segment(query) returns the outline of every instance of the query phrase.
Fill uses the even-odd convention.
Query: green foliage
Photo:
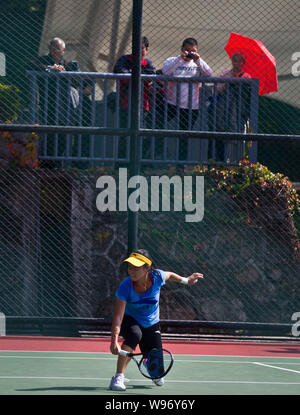
[[[0,13],[6,13],[12,11],[14,11],[20,13],[21,11],[28,12],[35,12],[45,8],[46,1],[44,0],[8,0],[4,2],[2,3],[4,4],[0,4]]]
[[[13,121],[17,119],[20,109],[21,101],[20,93],[19,89],[12,85],[0,84],[0,122]]]
[[[260,190],[262,192],[271,188],[278,194],[284,194],[287,201],[288,207],[291,213],[300,213],[300,200],[296,190],[287,177],[280,173],[273,173],[265,166],[259,163],[250,163],[246,158],[240,161],[239,166],[224,166],[215,165],[207,166],[199,165],[194,169],[194,173],[206,175],[212,178],[216,184],[216,189],[225,191],[231,194],[232,198],[237,198],[252,187],[255,187],[256,193]],[[252,196],[256,196],[254,192]]]

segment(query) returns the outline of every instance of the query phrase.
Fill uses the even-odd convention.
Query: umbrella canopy
[[[230,58],[231,58],[233,54],[238,52],[244,54],[246,61],[243,70],[251,75],[251,77],[259,79],[259,95],[278,91],[278,83],[276,69],[276,60],[267,49],[262,42],[236,33],[231,32],[229,39],[225,49]]]

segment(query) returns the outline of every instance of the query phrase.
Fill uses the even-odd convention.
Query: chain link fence
[[[198,270],[206,276],[193,290],[170,283],[161,293],[161,318],[165,320],[275,323],[290,324],[292,314],[300,310],[299,285],[299,201],[296,189],[300,178],[299,163],[300,149],[299,140],[288,140],[288,136],[299,135],[299,52],[297,48],[297,5],[293,1],[213,2],[208,5],[190,1],[172,3],[155,0],[143,4],[143,41],[140,127],[154,132],[144,137],[140,149],[141,169],[149,194],[145,204],[139,205],[138,230],[139,246],[149,249],[158,268],[173,270],[184,275]],[[128,212],[115,209],[100,212],[97,202],[100,191],[97,185],[99,177],[111,176],[119,190],[120,169],[130,167],[130,138],[119,132],[131,126],[131,40],[134,2],[125,0],[79,1],[27,0],[1,3],[0,122],[5,123],[84,127],[116,128],[115,135],[57,130],[40,133],[0,132],[1,175],[0,214],[1,297],[0,311],[9,316],[69,317],[111,319],[115,290],[126,273],[121,264],[128,247]],[[225,49],[232,32],[262,42],[276,61],[276,91],[260,95],[261,82],[245,75],[243,64],[244,54],[235,63]],[[190,134],[175,137],[180,130],[236,133],[286,134],[286,140],[268,141],[193,139]],[[158,210],[151,210],[151,180],[154,176],[168,178],[159,189],[159,198],[169,194],[170,207],[164,209],[162,198]],[[196,177],[204,179],[203,193],[197,206]],[[155,134],[156,130],[174,130],[174,137]],[[191,177],[193,185],[186,194],[184,186],[186,177]],[[187,217],[197,213],[201,219],[188,222]],[[181,209],[175,209],[175,199],[180,201]]]
[[[298,235],[294,220],[299,218],[296,208],[296,199],[288,184],[280,182],[267,182],[263,185],[256,180],[250,166],[237,167],[242,177],[243,169],[248,171],[252,183],[239,193],[228,182],[224,186],[213,170],[199,170],[174,173],[173,169],[161,173],[162,187],[157,195],[151,185],[152,175],[145,175],[149,189],[149,204],[143,206],[139,216],[139,243],[151,252],[158,268],[176,271],[184,276],[196,271],[203,272],[206,278],[192,289],[169,283],[161,292],[161,319],[277,323],[290,323],[292,314],[300,307],[299,287],[300,251]],[[103,189],[98,183],[99,178],[107,178],[106,171],[85,172],[15,169],[1,168],[1,217],[0,249],[1,257],[1,309],[6,315],[56,317],[111,318],[114,293],[127,272],[122,263],[127,250],[127,235],[128,221],[127,212],[109,210],[101,213],[98,198],[103,196]],[[187,186],[185,177],[204,178],[204,187]],[[114,180],[119,191],[121,169],[117,172],[111,171],[109,177]],[[194,196],[197,211],[189,208],[185,198]],[[152,200],[156,197],[162,205],[159,212],[155,211]],[[170,207],[166,196],[169,192],[171,196]],[[178,210],[178,202],[182,202],[182,209]],[[186,195],[178,200],[178,193]]]

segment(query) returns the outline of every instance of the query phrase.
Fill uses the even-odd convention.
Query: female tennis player
[[[121,349],[133,353],[138,344],[142,353],[148,353],[152,348],[162,349],[162,342],[159,321],[159,300],[160,290],[167,280],[193,286],[197,282],[199,278],[203,278],[203,274],[199,273],[194,273],[186,278],[175,273],[154,268],[148,251],[141,249],[133,252],[130,255],[124,262],[128,262],[128,272],[129,276],[122,281],[116,293],[116,298],[111,333],[111,342],[110,349],[112,354],[118,355],[117,368],[116,373],[112,378],[110,384],[110,389],[116,391],[125,391],[124,376],[125,370],[131,358],[119,354]],[[163,386],[164,382],[164,378],[152,380],[158,386]],[[122,349],[119,344],[119,335],[123,337]]]

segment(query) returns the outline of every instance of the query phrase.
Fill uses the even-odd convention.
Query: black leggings
[[[151,349],[155,348],[162,349],[162,344],[161,335],[159,323],[153,325],[149,327],[145,328],[139,325],[135,319],[128,315],[124,315],[123,321],[121,327],[120,335],[124,338],[123,344],[128,346],[134,350],[139,345],[142,353],[148,353]]]

